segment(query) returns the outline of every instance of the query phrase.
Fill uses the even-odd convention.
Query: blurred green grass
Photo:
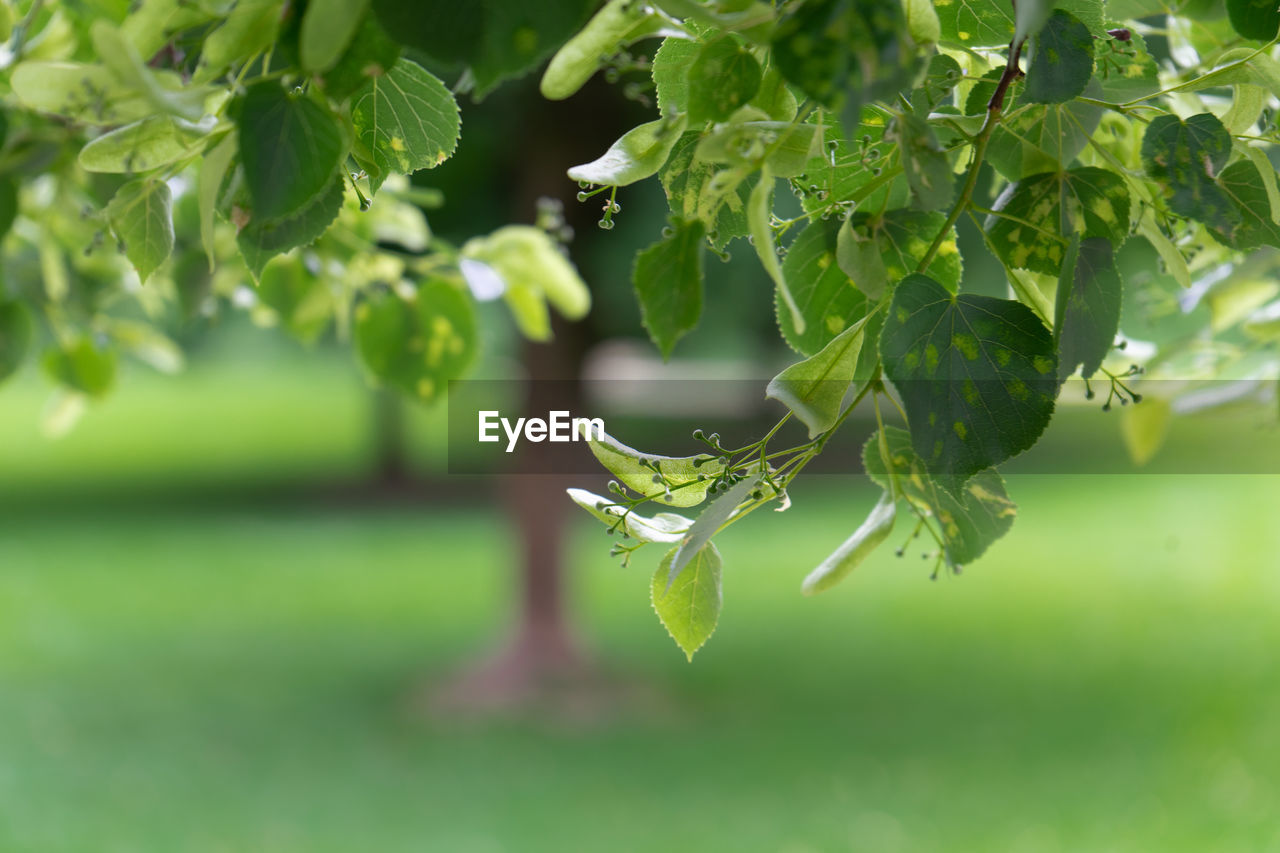
[[[1011,534],[962,577],[927,581],[928,563],[883,550],[837,590],[814,600],[799,596],[800,578],[853,528],[874,498],[858,478],[816,477],[795,489],[796,508],[727,533],[725,609],[717,635],[689,666],[656,622],[645,596],[655,555],[623,570],[607,557],[608,539],[583,518],[572,547],[577,620],[606,666],[666,697],[593,723],[431,721],[406,710],[412,690],[448,673],[502,634],[512,605],[512,535],[490,506],[326,507],[253,498],[222,504],[54,500],[83,482],[181,484],[200,478],[366,471],[366,396],[347,368],[272,365],[257,372],[238,366],[182,379],[129,382],[71,438],[46,446],[27,433],[38,396],[23,383],[0,394],[6,493],[42,487],[51,499],[6,502],[0,549],[0,851],[827,851],[1280,850],[1280,673],[1279,477],[1014,476],[1009,488],[1023,511]]]

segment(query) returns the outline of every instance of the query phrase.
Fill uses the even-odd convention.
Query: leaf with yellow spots
[[[1184,120],[1174,115],[1162,115],[1155,118],[1146,126],[1141,147],[1141,156],[1146,173],[1160,184],[1165,193],[1169,209],[1180,216],[1197,220],[1219,231],[1228,232],[1239,223],[1240,217],[1230,198],[1215,181],[1230,157],[1232,145],[1231,136],[1218,118],[1210,113],[1199,113]]]
[[[373,77],[354,97],[351,112],[358,143],[356,153],[369,174],[371,186],[376,190],[390,172],[409,174],[420,169],[435,167],[451,156],[456,147],[460,132],[459,110],[454,97],[438,78],[412,61],[402,57],[385,74]]]
[[[1060,172],[1035,174],[1009,186],[995,202],[995,211],[985,222],[991,247],[1007,267],[1056,276],[1061,270],[1067,244],[1064,234],[1079,234],[1082,238],[1101,237],[1120,242],[1129,231],[1130,200],[1126,183],[1120,175],[1097,167],[1082,167]]]
[[[798,330],[789,309],[779,294],[775,296],[776,311],[779,327],[787,343],[805,356],[813,356],[846,329],[866,316],[869,304],[866,296],[840,266],[837,258],[839,221],[815,219],[788,247],[782,266],[783,277],[788,283],[800,315],[804,320],[804,329]]]
[[[916,269],[945,222],[945,216],[939,212],[904,209],[887,210],[883,215],[858,213],[852,215],[842,233],[844,244],[854,241],[874,241],[884,273],[883,280],[878,282],[860,278],[855,269],[846,266],[844,256],[838,252],[838,260],[857,286],[871,298],[878,299],[885,288],[896,283]],[[958,288],[962,274],[962,261],[959,253],[954,229],[951,229],[924,272],[952,292]]]
[[[875,433],[863,448],[863,464],[869,476],[887,490],[891,490],[891,480],[895,481],[902,497],[932,524],[943,539],[945,560],[954,569],[973,562],[1011,528],[1018,509],[1005,490],[1003,479],[993,468],[984,469],[968,480],[963,489],[955,495],[941,488],[913,448],[910,433],[898,428],[886,427],[883,432],[886,452],[882,452],[880,433]],[[891,479],[886,460],[895,476]]]
[[[423,282],[409,299],[397,291],[385,290],[371,294],[356,308],[354,328],[356,348],[365,367],[379,381],[425,400],[432,400],[445,393],[449,381],[461,377],[474,359],[477,348],[476,320],[473,304],[462,288],[450,282],[432,279]]]
[[[935,481],[955,495],[970,477],[1032,447],[1052,417],[1057,386],[1056,354],[1050,332],[1029,308],[1016,301],[971,294],[954,295],[928,276],[912,274],[897,286],[879,342],[884,371],[903,400],[914,447]]]
[[[941,28],[941,42],[946,45],[964,48],[983,47],[1005,47],[1013,40],[1015,33],[1015,5],[1005,0],[935,0]],[[1105,31],[1102,0],[1061,0],[1054,6],[1069,12],[1085,24],[1094,35],[1100,35]],[[1024,24],[1023,29],[1033,35],[1034,25]],[[1047,5],[1043,3],[1029,3],[1031,7]]]

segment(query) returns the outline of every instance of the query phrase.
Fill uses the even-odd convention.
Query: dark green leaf
[[[1215,228],[1211,229],[1215,237],[1226,245],[1239,250],[1256,248],[1263,245],[1280,247],[1280,227],[1273,220],[1271,203],[1257,164],[1248,160],[1239,160],[1224,169],[1218,179],[1218,184],[1232,204],[1235,211],[1233,227],[1229,230]]]
[[[335,174],[324,193],[292,216],[265,221],[254,218],[237,234],[237,243],[247,266],[256,279],[271,258],[297,247],[307,245],[320,237],[329,228],[340,212],[344,196],[344,178]]]
[[[1027,102],[1056,104],[1069,101],[1082,93],[1092,76],[1094,64],[1094,50],[1093,37],[1088,28],[1068,12],[1059,9],[1054,11],[1034,41],[1032,59],[1027,75],[1024,97]]]
[[[1233,28],[1243,37],[1263,41],[1269,41],[1275,38],[1280,27],[1280,5],[1270,0],[1226,0],[1227,12]]]
[[[783,262],[783,276],[793,287],[792,293],[805,323],[803,331],[797,331],[790,312],[779,296],[776,303],[779,326],[786,341],[799,352],[807,356],[814,356],[838,335],[865,316],[868,309],[867,299],[837,262],[839,222],[814,219],[789,246]]]
[[[320,82],[326,94],[337,99],[344,99],[360,89],[373,78],[386,73],[400,57],[401,46],[389,37],[372,13],[368,11],[362,20],[359,30],[335,65],[320,76]]]
[[[995,202],[996,214],[989,217],[986,224],[991,247],[1006,266],[1056,276],[1061,269],[1067,243],[1064,234],[1078,234],[1083,237],[1098,237],[1121,241],[1128,234],[1130,201],[1126,183],[1121,176],[1098,167],[1081,167],[1062,172],[1043,173],[1027,177],[1008,187]],[[1062,207],[1063,198],[1066,202],[1066,212]]]
[[[654,342],[665,358],[669,358],[676,342],[697,325],[702,310],[703,290],[703,246],[704,226],[700,220],[676,220],[672,222],[672,234],[636,255],[632,278],[640,305],[644,324]]]
[[[870,477],[886,490],[901,489],[902,496],[923,516],[932,520],[943,540],[945,559],[953,569],[973,562],[1010,529],[1017,512],[1016,506],[1008,497],[1002,478],[994,469],[984,469],[968,480],[963,489],[954,495],[939,485],[912,447],[912,438],[905,430],[886,426],[884,437],[892,478],[882,456],[879,435],[873,435],[864,446],[863,463]]]
[[[915,206],[926,211],[943,209],[949,207],[954,197],[955,176],[947,156],[939,147],[933,132],[928,123],[912,114],[902,115],[891,127],[885,138],[898,142],[903,170],[910,188]]]
[[[11,229],[19,211],[19,203],[18,188],[16,182],[10,176],[0,176],[0,238],[4,237]]]
[[[242,100],[239,122],[239,150],[245,178],[253,205],[253,219],[270,220],[294,215],[311,204],[328,189],[345,152],[343,136],[333,115],[309,97],[288,95],[277,82],[261,82],[250,87]]]
[[[1198,220],[1219,231],[1230,232],[1239,221],[1239,216],[1229,197],[1214,180],[1226,164],[1231,152],[1231,136],[1219,120],[1210,113],[1201,113],[1184,120],[1172,115],[1161,115],[1151,121],[1144,134],[1141,151],[1142,160],[1147,173],[1164,188],[1169,209],[1181,216]]]
[[[1104,237],[1089,237],[1080,241],[1074,252],[1069,252],[1058,285],[1054,325],[1058,348],[1058,377],[1065,381],[1080,365],[1082,378],[1089,379],[1100,367],[1103,360],[1115,342],[1119,327],[1123,295],[1122,283],[1115,264],[1112,243]]]
[[[667,553],[656,570],[651,582],[651,600],[655,611],[666,629],[691,661],[695,653],[709,638],[715,630],[722,604],[722,563],[720,555],[713,544],[708,543],[691,559],[683,572],[672,582],[668,582],[672,563],[680,549],[675,547]]]
[[[761,86],[762,70],[758,61],[730,37],[704,44],[689,70],[689,120],[694,126],[710,121],[722,121],[753,98]]]
[[[32,334],[32,325],[29,312],[23,304],[18,302],[0,302],[0,381],[5,380],[17,370],[25,357],[30,345]]]
[[[941,484],[955,495],[969,477],[1033,446],[1052,416],[1056,388],[1056,355],[1050,333],[1030,309],[1019,302],[969,294],[954,295],[927,276],[913,274],[898,284],[879,343],[884,369],[903,399],[914,448]]]
[[[343,54],[359,29],[369,0],[309,0],[302,17],[299,41],[299,55],[303,69],[312,72],[323,72],[334,66]]]

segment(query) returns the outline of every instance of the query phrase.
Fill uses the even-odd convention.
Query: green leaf
[[[32,335],[32,324],[29,311],[21,302],[0,302],[0,382],[13,375],[20,366],[30,346]]]
[[[1051,21],[1055,0],[1022,0],[1015,4],[1015,27],[1013,39],[1014,44],[1022,43],[1039,35]]]
[[[238,232],[237,243],[246,265],[255,278],[260,277],[268,262],[274,257],[297,247],[310,244],[320,237],[336,219],[341,209],[345,192],[344,178],[340,175],[335,175],[322,195],[291,216],[269,220],[253,219]]]
[[[323,73],[318,79],[326,94],[335,99],[344,99],[363,88],[370,80],[386,73],[400,58],[401,46],[389,37],[371,12],[367,12],[362,19],[359,29],[342,55],[334,66]]]
[[[280,259],[267,265],[260,274],[257,292],[261,303],[274,311],[283,327],[293,336],[304,343],[313,343],[327,328],[335,313],[335,299],[329,283],[312,274],[301,260],[295,257]]]
[[[1031,63],[1027,73],[1024,97],[1027,102],[1054,104],[1069,101],[1082,93],[1089,82],[1094,69],[1094,51],[1093,36],[1085,25],[1068,12],[1059,9],[1054,11],[1045,26],[1035,38]]]
[[[706,454],[684,457],[673,457],[642,453],[621,443],[611,436],[606,435],[601,439],[592,439],[588,444],[595,458],[625,486],[633,492],[666,506],[684,508],[698,505],[705,500],[713,478],[725,472],[723,459]],[[655,473],[662,482],[654,483]]]
[[[219,192],[237,151],[237,137],[233,134],[229,134],[202,159],[197,184],[197,200],[199,208],[201,241],[207,257],[209,269],[212,273],[215,267],[215,217],[217,209]]]
[[[627,0],[608,0],[583,28],[557,51],[546,68],[540,82],[541,95],[549,100],[562,100],[576,93],[609,57],[613,56],[626,41],[633,28],[647,16],[645,5]]]
[[[964,0],[936,4],[940,20],[942,42],[964,48],[985,47],[1007,47],[1015,38],[1014,4],[1001,0]],[[1052,5],[1039,0],[1031,3],[1023,16],[1022,37],[1034,34],[1036,19],[1043,21],[1048,9],[1053,6],[1069,12],[1085,24],[1094,35],[1101,35],[1104,30],[1102,0],[1064,0]]]
[[[940,487],[912,447],[912,438],[905,430],[887,426],[883,431],[886,453],[882,453],[879,434],[872,436],[864,446],[863,463],[868,475],[881,487],[892,491],[895,482],[901,489],[903,497],[925,518],[931,519],[943,541],[945,558],[950,568],[957,569],[976,560],[998,539],[1010,529],[1017,512],[1016,506],[1008,497],[1002,478],[994,469],[985,469],[974,475],[958,493],[953,494]],[[892,466],[892,479],[885,463]]]
[[[1270,0],[1226,0],[1227,13],[1232,26],[1242,37],[1264,41],[1270,41],[1275,38],[1280,27],[1280,6]]]
[[[832,588],[841,581],[859,565],[891,534],[896,520],[896,502],[890,491],[885,491],[866,519],[847,540],[806,577],[802,585],[802,592],[806,595],[814,595]]]
[[[1149,95],[1160,89],[1157,64],[1147,48],[1147,44],[1143,35],[1128,28],[1129,38],[1122,40],[1109,36],[1099,39],[1095,45],[1096,66],[1095,77],[1101,87],[1102,99],[1111,102],[1123,102]],[[1120,25],[1108,25],[1113,29]]]
[[[624,534],[645,543],[678,544],[692,522],[690,518],[671,513],[659,513],[650,518],[628,509],[616,501],[581,489],[571,488],[566,490],[572,500],[610,528],[620,530]]]
[[[925,256],[929,247],[945,223],[945,214],[901,208],[887,211],[882,216],[855,212],[849,219],[849,237],[876,241],[885,278],[881,287],[876,287],[876,282],[863,282],[853,271],[846,269],[855,285],[873,299],[878,299],[886,286],[895,284],[917,268]],[[958,288],[962,274],[962,261],[957,245],[955,231],[952,227],[925,271],[927,275],[953,292]]]
[[[299,39],[299,56],[303,69],[313,73],[326,71],[337,63],[359,29],[369,0],[310,0],[303,14]]]
[[[923,120],[912,114],[904,114],[895,121],[886,137],[898,142],[903,170],[910,188],[915,206],[926,211],[943,209],[949,207],[954,197],[955,176],[946,154],[940,149],[931,127]]]
[[[462,257],[481,261],[498,274],[505,286],[504,295],[524,333],[535,341],[550,338],[549,316],[544,305],[548,302],[568,319],[579,320],[590,311],[591,297],[589,289],[565,254],[542,229],[532,226],[512,225],[499,228],[488,236],[473,238],[463,246]]]
[[[146,97],[118,80],[105,66],[70,62],[27,61],[14,66],[10,79],[13,92],[21,103],[36,111],[58,115],[80,123],[95,125],[115,125],[137,120],[152,114],[155,109]]]
[[[806,321],[790,289],[778,256],[774,233],[771,226],[772,196],[775,181],[766,166],[762,171],[760,181],[752,191],[748,204],[747,218],[752,244],[765,270],[775,283],[780,304],[784,306],[790,322],[797,335],[804,335],[806,328]]]
[[[4,237],[11,229],[20,209],[17,183],[10,176],[0,176],[0,238]]]
[[[457,286],[447,281],[431,279],[420,284],[410,298],[389,290],[372,293],[356,308],[354,325],[356,347],[366,368],[382,382],[429,402],[445,393],[448,381],[460,378],[473,361],[477,350],[477,337],[474,307],[469,297]]]
[[[200,65],[196,80],[207,80],[217,76],[235,62],[247,61],[256,54],[269,48],[277,39],[284,4],[282,0],[238,0],[226,15],[224,22],[210,33],[203,43]]]
[[[445,65],[452,66],[464,65],[479,58],[485,33],[486,16],[485,0],[460,3],[449,0],[372,0],[372,9],[385,32],[402,44],[417,49],[429,57]]]
[[[655,87],[655,94],[659,112],[665,115],[687,112],[689,100],[689,74],[691,66],[699,54],[701,43],[689,38],[671,36],[664,39],[653,58],[651,74]]]
[[[1058,285],[1054,325],[1058,348],[1058,376],[1063,381],[1082,365],[1081,376],[1088,380],[1100,367],[1105,357],[1115,342],[1118,331],[1123,297],[1123,287],[1115,262],[1112,243],[1104,237],[1089,237],[1080,241],[1074,253],[1069,252]]]
[[[987,152],[989,161],[1007,180],[1016,181],[1028,175],[1048,171],[1059,171],[1067,168],[1088,144],[1089,137],[1099,125],[1103,111],[1101,107],[1074,100],[1063,104],[1035,106],[1007,121],[1002,121],[993,134]],[[1101,95],[1100,86],[1093,80],[1084,94],[1094,97]]]
[[[1256,310],[1246,317],[1242,325],[1242,330],[1250,337],[1256,340],[1267,342],[1280,341],[1280,300],[1268,304]]]
[[[762,164],[769,167],[770,173],[779,177],[791,177],[803,171],[812,156],[821,148],[824,128],[813,124],[795,124],[779,121],[738,121],[720,125],[702,137],[695,151],[696,158],[705,162],[727,164],[738,167],[747,172],[752,171]]]
[[[662,118],[633,128],[616,141],[603,156],[592,162],[572,167],[568,172],[569,179],[600,185],[624,186],[651,176],[662,168],[684,130],[687,118],[683,115],[673,119]]]
[[[640,305],[645,328],[665,359],[669,358],[676,342],[684,335],[696,327],[702,311],[703,291],[703,246],[704,227],[701,221],[673,220],[670,235],[637,254],[633,268],[632,279]]]
[[[689,70],[689,122],[695,125],[728,119],[737,109],[752,99],[760,88],[763,73],[759,61],[730,37],[704,44]]]
[[[61,347],[47,351],[43,357],[42,366],[51,379],[70,389],[95,398],[105,394],[113,384],[116,371],[116,357],[114,352],[108,349],[100,349],[91,336],[85,335],[64,343]]]
[[[521,76],[550,56],[585,24],[599,0],[542,0],[532,3],[527,0],[481,0],[478,4],[473,1],[457,5],[468,14],[475,14],[474,6],[479,5],[484,19],[483,36],[479,54],[472,57],[469,63],[476,82],[477,93],[481,98],[491,91],[503,80]],[[417,9],[421,3],[411,0],[407,5]]]
[[[844,398],[854,379],[862,346],[865,319],[844,330],[815,355],[785,369],[770,381],[765,396],[781,401],[808,427],[810,440],[832,428],[840,415]]]
[[[343,135],[333,115],[311,98],[287,94],[276,82],[260,82],[249,87],[240,106],[238,143],[244,175],[253,205],[252,218],[262,221],[295,216],[331,188],[332,180],[345,154]]]
[[[1233,226],[1229,229],[1211,228],[1214,237],[1226,245],[1239,250],[1253,249],[1263,245],[1280,247],[1280,226],[1274,221],[1275,212],[1263,175],[1253,160],[1240,160],[1228,166],[1218,177],[1218,185],[1234,207]],[[1268,167],[1273,181],[1275,172],[1274,167]]]
[[[151,105],[153,110],[195,121],[203,115],[205,96],[210,93],[203,86],[187,84],[182,78],[172,74],[161,73],[149,67],[129,40],[105,19],[96,19],[90,26],[91,41],[98,57],[120,83],[142,95]]]
[[[1123,240],[1129,229],[1130,199],[1126,183],[1120,175],[1097,167],[1080,167],[1071,170],[1031,175],[1009,186],[996,201],[994,214],[987,219],[986,228],[992,249],[1006,266],[1056,276],[1061,269],[1067,243],[1064,234]],[[1062,202],[1066,199],[1065,213]]]
[[[709,542],[690,562],[687,568],[675,582],[667,583],[671,564],[680,548],[669,551],[656,570],[651,583],[651,599],[653,607],[665,628],[691,661],[696,651],[703,646],[715,630],[722,604],[722,561],[714,545]]]
[[[136,270],[143,284],[171,254],[175,240],[172,213],[172,199],[170,189],[165,182],[154,179],[141,179],[127,183],[119,188],[105,209],[106,216],[125,254]]]
[[[745,236],[748,232],[746,210],[751,191],[759,180],[755,174],[743,177],[743,170],[728,170],[694,157],[701,134],[689,131],[681,137],[659,175],[671,211],[677,219],[700,220],[707,230],[707,239],[719,250],[733,238]]]
[[[916,43],[925,46],[937,43],[941,36],[941,27],[938,14],[934,7],[934,0],[904,0],[903,7],[907,32]]]
[[[1210,113],[1201,113],[1184,120],[1172,115],[1157,116],[1148,125],[1143,137],[1141,155],[1147,174],[1158,182],[1165,191],[1168,207],[1182,217],[1194,219],[1222,232],[1230,232],[1239,221],[1238,214],[1227,195],[1214,180],[1226,164],[1231,152],[1231,136],[1218,119]]]
[[[748,500],[760,484],[760,475],[747,475],[718,494],[695,519],[669,561],[669,567],[666,580],[667,588],[671,587],[687,566],[696,559],[703,549],[711,544],[711,539],[736,512],[740,504]]]
[[[907,202],[908,187],[902,173],[897,140],[886,134],[887,120],[877,111],[868,109],[863,111],[860,124],[848,139],[834,139],[834,145],[807,161],[802,173],[796,177],[795,183],[803,194],[802,202],[807,211],[824,210],[834,205],[852,202],[865,209],[879,209],[902,206]]]
[[[1121,415],[1120,421],[1122,438],[1131,459],[1136,466],[1143,466],[1154,457],[1163,445],[1167,437],[1172,418],[1172,406],[1167,400],[1147,395],[1143,397],[1140,403],[1126,406]]]
[[[956,495],[968,478],[1033,446],[1049,422],[1057,388],[1056,355],[1050,333],[1028,307],[1015,301],[968,294],[953,295],[932,279],[915,273],[902,281],[895,292],[879,343],[884,369],[904,402],[914,448],[944,487]]]
[[[409,174],[420,169],[433,168],[451,156],[456,148],[460,132],[459,108],[453,96],[439,79],[412,61],[401,57],[385,75],[373,77],[353,98],[352,115],[357,138],[362,147],[362,159],[372,159],[370,177],[376,188],[390,172]]]
[[[775,300],[778,323],[784,338],[792,348],[807,356],[814,356],[840,334],[867,314],[868,304],[866,296],[840,266],[837,256],[840,224],[830,220],[814,219],[789,246],[782,266],[784,279],[795,284],[792,293],[804,324],[799,330],[779,291]]]
[[[207,128],[165,116],[152,116],[108,132],[92,140],[83,147],[78,156],[79,165],[88,172],[118,173],[138,173],[174,163],[192,155],[207,133]]]

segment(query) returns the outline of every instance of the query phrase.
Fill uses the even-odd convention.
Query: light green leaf
[[[78,156],[79,165],[89,172],[118,173],[134,173],[146,171],[176,162],[193,154],[208,132],[207,128],[165,116],[153,116],[108,132],[92,140],[83,147]]]
[[[985,47],[1006,47],[1015,39],[1015,24],[1014,5],[1006,0],[956,0],[937,4],[943,42],[964,48]],[[1095,36],[1105,32],[1102,0],[1062,0],[1056,3],[1046,3],[1041,0],[1033,0],[1023,17],[1022,36],[1032,35],[1037,18],[1042,22],[1049,9],[1055,7],[1069,12],[1085,24]]]
[[[659,513],[652,517],[647,517],[633,511],[628,512],[626,507],[608,498],[581,489],[571,488],[566,490],[572,500],[606,525],[612,530],[620,530],[626,535],[645,543],[659,543],[676,544],[680,542],[693,520],[671,513]]]
[[[1021,43],[1042,33],[1049,21],[1054,10],[1055,0],[1022,0],[1015,4],[1015,26],[1013,40],[1015,44]]]
[[[701,135],[696,132],[686,132],[677,144],[659,175],[672,215],[683,220],[701,220],[707,231],[707,238],[715,248],[720,249],[732,239],[748,234],[746,211],[751,191],[759,180],[755,173],[743,176],[747,169],[723,169],[705,161],[696,159],[695,154]]]
[[[692,560],[680,577],[669,583],[670,565],[680,549],[669,551],[656,570],[651,583],[651,599],[653,607],[665,628],[691,661],[695,653],[707,640],[715,630],[722,604],[722,561],[714,545],[709,542]]]
[[[260,277],[268,262],[274,257],[297,247],[310,244],[320,237],[336,219],[341,209],[345,191],[344,179],[339,175],[335,175],[322,195],[292,215],[270,220],[253,219],[238,232],[237,243],[246,265],[255,278]]]
[[[387,290],[371,294],[356,308],[354,325],[356,348],[366,368],[383,383],[427,401],[433,400],[445,393],[448,381],[460,378],[473,361],[477,350],[476,318],[472,302],[462,289],[450,282],[432,279],[420,284],[411,298],[407,299],[398,293]]]
[[[1185,258],[1182,253],[1156,223],[1152,214],[1148,213],[1138,221],[1137,230],[1154,247],[1165,266],[1182,288],[1187,289],[1191,287],[1190,272]]]
[[[896,501],[890,492],[886,490],[882,495],[866,519],[849,538],[806,577],[802,585],[802,592],[806,595],[814,595],[827,590],[839,583],[874,551],[892,532],[896,518]]]
[[[590,291],[566,255],[543,230],[532,226],[510,225],[498,229],[486,237],[471,239],[463,248],[463,256],[480,260],[497,272],[509,290],[527,291],[547,301],[568,319],[579,320],[589,312],[591,304]]]
[[[1002,478],[994,469],[985,469],[974,475],[957,494],[952,494],[938,484],[912,447],[912,439],[906,431],[893,427],[885,427],[883,439],[886,452],[882,452],[880,434],[873,435],[864,446],[863,463],[868,475],[881,487],[891,490],[895,481],[902,490],[902,496],[925,518],[931,519],[943,541],[945,559],[950,567],[957,569],[976,560],[998,539],[1010,529],[1018,510],[1008,496]],[[890,478],[885,462],[892,466],[894,477]]]
[[[784,403],[808,428],[810,440],[831,429],[840,415],[844,398],[854,379],[863,342],[864,319],[844,330],[815,355],[785,369],[770,381],[766,390],[766,396]]]
[[[20,366],[30,346],[32,335],[32,324],[29,311],[22,303],[14,301],[2,301],[0,305],[0,382],[13,375]]]
[[[146,96],[120,82],[106,66],[71,62],[26,61],[13,68],[10,80],[14,94],[25,105],[33,110],[62,116],[77,122],[93,125],[115,125],[137,120],[152,114],[155,110]]]
[[[420,169],[436,167],[454,153],[460,134],[460,120],[458,106],[453,96],[439,79],[415,63],[401,57],[385,75],[372,77],[363,89],[355,95],[352,105],[352,116],[363,159],[371,159],[370,179],[375,187],[391,172],[409,174]]]
[[[1088,380],[1100,367],[1105,357],[1115,342],[1119,327],[1123,295],[1122,283],[1116,267],[1112,244],[1104,237],[1089,237],[1080,241],[1074,252],[1068,252],[1057,289],[1054,325],[1058,348],[1058,377],[1064,381],[1081,365],[1081,376]]]
[[[62,386],[92,397],[101,397],[112,387],[116,372],[116,356],[113,350],[100,348],[91,336],[85,335],[62,343],[59,347],[48,350],[41,361],[47,375]]]
[[[197,186],[197,199],[199,208],[201,241],[207,257],[210,271],[215,269],[215,219],[218,202],[218,196],[225,178],[237,151],[237,139],[235,134],[229,134],[205,156],[201,162]]]
[[[764,164],[775,177],[791,177],[800,174],[822,146],[824,128],[814,124],[793,124],[789,122],[760,120],[756,121],[737,121],[717,126],[714,130],[702,137],[696,148],[696,158],[704,162],[726,164],[752,170]]]
[[[590,20],[587,25],[557,51],[546,68],[540,82],[541,95],[549,100],[562,100],[576,93],[598,69],[607,58],[613,56],[628,39],[628,35],[636,25],[646,17],[647,11],[644,5],[627,0],[609,0]]]
[[[687,119],[682,115],[673,119],[663,118],[633,128],[616,141],[602,157],[592,162],[572,167],[568,172],[569,179],[600,185],[625,186],[653,175],[661,169],[684,130]]]
[[[175,243],[172,213],[172,196],[166,182],[154,179],[140,179],[124,184],[116,193],[105,209],[106,216],[125,254],[136,270],[143,284],[171,253]]]
[[[668,590],[688,565],[696,559],[703,549],[711,544],[711,539],[736,512],[739,506],[749,500],[761,481],[759,475],[746,475],[713,498],[692,523],[670,560],[666,582]]]
[[[202,86],[186,83],[176,75],[159,73],[149,67],[129,40],[105,19],[96,19],[90,27],[91,40],[99,58],[121,84],[141,94],[157,111],[194,121],[200,118],[204,111],[204,100],[209,91]]]
[[[740,46],[730,37],[709,42],[702,47],[689,70],[689,122],[698,126],[709,121],[722,121],[729,118],[737,109],[752,99],[759,90],[762,78],[762,67],[752,54]]]
[[[221,25],[214,29],[204,41],[199,68],[196,75],[196,81],[205,81],[218,76],[234,63],[247,61],[276,42],[285,0],[237,0]]]
[[[941,36],[941,27],[938,15],[934,7],[933,0],[903,0],[903,10],[905,18],[907,32],[917,44],[925,46],[937,43]]]
[[[789,314],[791,323],[797,335],[803,335],[806,329],[806,321],[789,288],[777,252],[774,233],[771,224],[773,192],[775,182],[767,166],[761,172],[760,181],[752,191],[748,204],[747,216],[749,231],[754,248],[765,270],[776,285],[778,297]]]
[[[1163,445],[1167,437],[1172,418],[1172,407],[1166,399],[1146,395],[1139,403],[1127,406],[1120,415],[1121,432],[1126,449],[1135,465],[1142,466],[1152,459]]]
[[[1252,313],[1244,320],[1242,328],[1245,333],[1254,339],[1266,342],[1280,341],[1280,300],[1263,306]]]
[[[334,316],[335,300],[330,284],[310,272],[298,257],[279,258],[266,266],[259,275],[257,294],[261,304],[272,310],[285,330],[304,343],[313,343],[325,330]]]
[[[684,335],[696,327],[701,315],[703,295],[703,245],[704,227],[701,221],[672,220],[671,235],[637,254],[633,268],[632,279],[640,305],[644,325],[665,359],[669,358],[676,342]]]
[[[621,443],[611,436],[606,435],[601,439],[592,438],[588,445],[596,459],[625,486],[633,492],[666,506],[684,508],[698,505],[706,499],[712,479],[724,472],[724,460],[706,453],[687,457],[673,457],[642,453]],[[659,476],[660,482],[654,483],[655,474]]]
[[[239,129],[239,151],[245,179],[253,203],[252,218],[262,222],[297,215],[331,189],[332,181],[345,154],[344,140],[335,117],[315,101],[307,97],[287,94],[277,82],[261,82],[250,86],[240,106]]]
[[[931,278],[915,273],[902,281],[895,292],[879,343],[885,372],[903,399],[914,448],[942,486],[956,495],[968,478],[1033,446],[1052,416],[1057,388],[1056,354],[1050,332],[1028,307],[1015,301],[970,294],[953,295]]]
[[[701,43],[688,37],[666,37],[653,57],[651,75],[654,82],[657,105],[660,113],[665,115],[687,112],[689,92],[689,70],[699,53]]]
[[[1032,60],[1027,74],[1024,98],[1027,102],[1053,104],[1067,102],[1080,95],[1088,84],[1094,69],[1094,53],[1093,36],[1085,25],[1068,12],[1059,9],[1054,11],[1033,43]],[[1020,18],[1024,7],[1038,5],[1047,10],[1052,4],[1039,0],[1039,3],[1020,3],[1018,10]]]

